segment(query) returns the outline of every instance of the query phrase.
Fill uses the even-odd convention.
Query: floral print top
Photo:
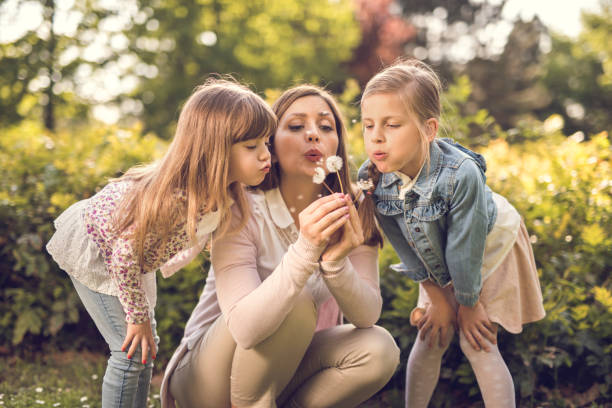
[[[97,244],[108,271],[118,288],[120,301],[126,314],[126,322],[139,325],[148,319],[148,304],[144,290],[141,284],[140,274],[155,271],[176,255],[185,250],[191,244],[186,227],[186,220],[181,221],[172,229],[166,242],[162,244],[161,237],[149,234],[145,239],[144,248],[144,268],[140,268],[133,243],[127,236],[130,231],[118,234],[113,231],[113,214],[125,194],[128,194],[132,183],[128,181],[116,181],[108,184],[97,194],[89,200],[83,212],[83,219],[88,236]],[[197,234],[198,240],[202,239],[203,235],[214,231],[219,224],[219,211],[205,213],[203,208],[198,215]],[[185,200],[185,193],[177,193],[177,200]]]

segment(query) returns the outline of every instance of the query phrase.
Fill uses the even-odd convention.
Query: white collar
[[[278,227],[284,229],[295,223],[294,220],[283,199],[279,188],[274,188],[264,192],[266,203],[273,221]]]

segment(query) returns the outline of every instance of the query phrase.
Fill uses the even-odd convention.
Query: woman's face
[[[321,97],[312,95],[302,97],[293,102],[280,119],[278,128],[275,135],[274,142],[275,157],[280,166],[281,177],[293,176],[300,177],[313,177],[315,167],[322,167],[320,161],[332,155],[336,155],[339,143],[339,138],[333,113],[330,107]]]

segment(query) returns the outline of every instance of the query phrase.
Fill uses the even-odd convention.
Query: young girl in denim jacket
[[[231,81],[211,79],[193,92],[181,111],[175,136],[166,153],[159,162],[133,168],[120,178],[112,181],[91,198],[75,203],[55,220],[56,232],[46,247],[59,266],[68,273],[82,302],[109,346],[111,352],[102,386],[102,407],[146,407],[157,341],[154,308],[156,301],[155,272],[159,267],[166,278],[194,258],[215,229],[220,236],[230,225],[230,205],[235,202],[244,219],[249,212],[243,185],[258,185],[271,167],[267,140],[276,130],[276,117],[263,99],[241,85]]]
[[[417,60],[408,60],[386,68],[368,82],[361,100],[365,147],[369,158],[361,167],[359,174],[362,187],[367,190],[366,199],[402,263],[394,268],[420,283],[418,304],[411,314],[410,323],[418,327],[419,334],[407,362],[405,407],[427,407],[438,380],[441,360],[458,325],[460,347],[473,367],[486,407],[512,407],[516,404],[513,380],[496,344],[497,324],[501,325],[509,332],[520,333],[523,324],[541,319],[545,315],[537,272],[527,232],[520,216],[507,200],[492,191],[485,183],[485,161],[481,156],[447,139],[436,138],[439,125],[441,84],[431,67]]]

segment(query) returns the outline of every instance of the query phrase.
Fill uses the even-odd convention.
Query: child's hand
[[[306,238],[312,244],[318,246],[326,244],[334,233],[338,230],[347,222],[349,210],[344,196],[338,193],[323,197],[316,200],[299,213],[300,234]]]
[[[422,318],[418,321],[417,326],[419,330],[421,339],[423,342],[429,333],[428,347],[432,348],[438,338],[440,348],[446,347],[446,342],[449,340],[448,335],[451,325],[455,325],[455,310],[444,297],[440,297],[437,301],[433,301],[426,309]]]
[[[346,195],[345,197],[349,210],[349,219],[339,231],[341,235],[338,241],[329,245],[325,250],[321,257],[322,261],[330,261],[339,260],[347,256],[349,252],[363,243],[364,239],[361,223],[356,209],[349,195]]]
[[[147,319],[146,321],[140,324],[135,324],[127,323],[127,334],[121,349],[123,351],[131,344],[127,353],[129,359],[131,359],[139,345],[141,346],[142,363],[145,365],[150,351],[152,359],[156,359],[156,347],[153,336],[150,321]]]
[[[483,338],[489,340],[492,344],[496,344],[496,336],[497,328],[489,319],[484,308],[479,301],[475,306],[471,307],[462,305],[459,306],[458,315],[458,321],[460,329],[463,333],[468,341],[475,350],[480,351],[482,347],[487,353],[491,350]]]

